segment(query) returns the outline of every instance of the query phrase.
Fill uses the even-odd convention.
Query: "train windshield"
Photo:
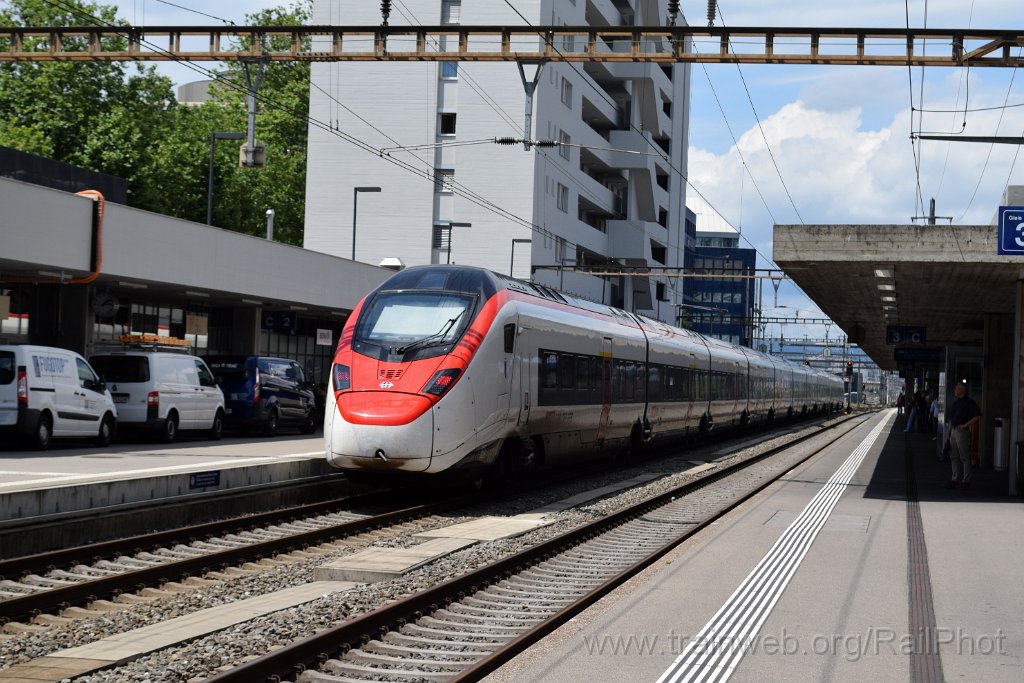
[[[361,346],[372,345],[384,350],[389,354],[404,354],[415,350],[436,349],[441,352],[457,341],[470,320],[475,297],[457,293],[434,291],[382,292],[371,301],[368,309],[361,314],[355,333],[356,351]]]

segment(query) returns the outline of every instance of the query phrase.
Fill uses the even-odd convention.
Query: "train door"
[[[529,340],[530,334],[528,328],[516,325],[517,332],[514,338],[513,353],[508,357],[512,370],[512,375],[510,383],[510,391],[518,400],[510,400],[510,412],[517,409],[517,428],[528,424],[533,397],[531,391],[531,373],[533,353]]]

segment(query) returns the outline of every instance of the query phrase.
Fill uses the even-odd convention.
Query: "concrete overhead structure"
[[[1024,384],[1021,339],[1024,328],[1024,256],[997,255],[997,225],[775,225],[773,259],[882,369],[899,370],[908,381],[908,392],[917,388],[938,392],[943,412],[951,401],[953,384],[966,380],[972,397],[979,401],[984,415],[978,452],[984,465],[990,465],[996,452],[1008,452],[1009,485],[1012,492],[1018,492],[1015,444],[1024,440]],[[923,328],[925,338],[919,343],[895,343],[887,333],[888,326]],[[1003,205],[1024,205],[1024,187],[1008,187],[1003,199]],[[995,419],[1005,419],[1004,430],[1009,432],[1008,444],[994,441]]]

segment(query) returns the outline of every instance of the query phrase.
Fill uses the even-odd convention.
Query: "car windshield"
[[[449,292],[427,291],[406,292],[384,292],[373,300],[368,310],[361,314],[355,335],[356,341],[396,348],[414,344],[435,346],[452,343],[457,340],[466,326],[470,317],[469,313],[474,301],[474,297]]]
[[[241,359],[219,358],[206,358],[207,365],[213,374],[222,381],[227,382],[238,382],[247,380],[248,371],[246,359],[242,358]]]
[[[137,383],[148,382],[150,378],[148,358],[140,356],[94,356],[90,359],[90,363],[97,373],[108,383]]]

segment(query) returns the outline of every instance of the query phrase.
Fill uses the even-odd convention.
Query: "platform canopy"
[[[897,370],[893,345],[887,342],[886,330],[889,325],[924,329],[925,341],[916,348],[982,344],[986,314],[1011,315],[1015,312],[1016,282],[1024,277],[1024,256],[997,255],[997,226],[985,225],[775,225],[773,258],[786,274],[883,369]]]

